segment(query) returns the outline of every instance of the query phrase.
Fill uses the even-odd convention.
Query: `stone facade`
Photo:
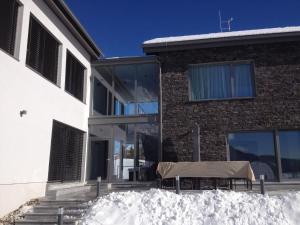
[[[176,51],[162,52],[156,54],[161,62],[162,108],[163,161],[191,161],[195,144],[195,124],[198,123],[200,127],[201,160],[227,160],[227,133],[234,131],[241,131],[300,128],[300,42],[287,42],[211,48]],[[253,62],[255,87],[256,94],[254,98],[244,99],[216,100],[197,102],[190,102],[188,88],[188,64],[195,64],[208,63],[247,60]]]

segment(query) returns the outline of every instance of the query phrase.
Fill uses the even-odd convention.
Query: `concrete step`
[[[63,207],[74,206],[78,207],[77,206],[81,207],[82,206],[87,206],[90,204],[85,200],[40,200],[40,206],[59,206]]]
[[[87,193],[91,191],[91,186],[89,185],[80,185],[82,186],[67,187],[63,187],[60,189],[47,190],[46,195],[47,197],[52,198],[57,198],[61,196],[69,195],[73,195],[77,193],[80,194]]]
[[[121,189],[130,189],[134,188],[137,189],[141,188],[144,189],[155,188],[156,186],[156,182],[116,182],[112,183],[101,183],[100,186],[100,190],[105,190],[110,189],[114,190]],[[91,187],[91,191],[96,191],[96,184]]]
[[[38,220],[25,220],[27,219],[23,220],[17,221],[16,220],[15,225],[58,225],[57,220],[40,221]],[[66,219],[65,221],[65,218],[63,224],[68,225],[75,225],[77,224],[76,220],[70,219]]]
[[[59,206],[44,206],[38,205],[33,208],[32,212],[37,213],[57,213],[58,211]],[[75,206],[68,206],[64,207],[64,211],[65,213],[72,212],[85,212],[87,210],[88,206],[89,205],[79,205]]]
[[[25,216],[25,220],[33,220],[44,221],[53,220],[57,220],[58,216],[58,214],[56,213],[26,213]],[[80,219],[83,214],[82,212],[64,212],[64,218],[67,219]]]

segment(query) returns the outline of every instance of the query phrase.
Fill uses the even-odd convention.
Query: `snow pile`
[[[144,45],[153,44],[165,43],[183,41],[201,40],[210,39],[214,39],[230,37],[250,36],[257,35],[277,34],[284,33],[296,32],[300,32],[300,26],[296,26],[292,27],[288,27],[270,28],[261,29],[249,30],[236,31],[226,32],[213,33],[196,35],[191,35],[172,37],[157,38],[150,40],[146,41],[143,43]]]
[[[275,224],[282,225],[293,225],[300,224],[300,192],[293,192],[279,195],[269,196],[263,196],[259,194],[250,194],[241,192],[225,191],[204,191],[200,193],[186,193],[178,195],[172,192],[156,189],[152,189],[144,192],[133,192],[135,191],[126,192],[112,193],[99,199],[85,217],[82,224],[87,225],[197,225],[232,225],[256,225],[271,225]]]

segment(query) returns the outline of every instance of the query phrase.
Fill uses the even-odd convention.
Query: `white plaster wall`
[[[44,195],[48,173],[52,126],[52,121],[54,119],[87,132],[89,111],[90,77],[91,71],[88,54],[60,21],[45,4],[42,0],[19,0],[23,5],[23,17],[20,29],[21,36],[19,53],[15,58],[0,50],[0,217],[15,209],[26,201]],[[61,87],[55,85],[47,80],[25,65],[28,32],[30,12],[62,43],[62,53],[60,77]],[[64,91],[66,52],[68,48],[81,62],[87,69],[87,80],[86,105]],[[20,117],[20,110],[27,110],[27,115]]]

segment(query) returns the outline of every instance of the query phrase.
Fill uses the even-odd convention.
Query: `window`
[[[84,95],[83,96],[84,90],[84,80],[85,68],[68,50],[67,55],[66,70],[65,89],[68,92],[78,99],[82,101],[83,101]]]
[[[57,80],[58,60],[59,44],[53,36],[43,27],[37,21],[32,15],[30,21],[28,41],[27,52],[26,64],[38,72],[44,77],[50,81],[56,84]]]
[[[286,179],[295,178],[300,178],[300,132],[299,130],[297,131],[280,131],[279,134],[280,151],[281,159],[282,173],[282,177]]]
[[[259,175],[264,174],[267,180],[278,180],[278,173],[275,154],[274,136],[273,132],[243,132],[239,133],[233,133],[229,134],[228,139],[230,154],[230,161],[250,161],[253,170],[256,177],[259,177]]]
[[[125,113],[125,108],[124,104],[120,102],[117,98],[114,98],[114,115],[119,115],[117,116],[124,115]]]
[[[114,64],[106,63],[94,66],[96,70],[105,82],[105,85],[109,85],[113,89],[112,104],[115,109],[112,114],[121,116],[138,115],[145,114],[143,115],[157,114],[159,110],[159,67],[157,63],[138,63],[126,63]],[[94,103],[99,100],[94,99]]]
[[[93,99],[94,99],[93,103],[93,107],[94,111],[95,111],[103,115],[107,115],[107,89],[95,76],[94,78],[94,95]]]
[[[61,123],[54,120],[52,131],[51,149],[49,167],[48,181],[76,181],[80,180],[81,176],[82,157],[83,147],[83,142],[84,132],[77,129]]]
[[[15,0],[1,0],[0,7],[0,28],[1,32],[0,39],[0,48],[2,49],[11,55],[14,55],[15,45],[16,32],[17,22],[19,3]]]
[[[210,65],[191,65],[188,72],[190,88],[190,100],[193,101],[201,100],[218,99],[226,99],[235,98],[250,97],[254,96],[253,86],[252,69],[252,65],[248,63],[239,64],[235,63],[230,64]]]

